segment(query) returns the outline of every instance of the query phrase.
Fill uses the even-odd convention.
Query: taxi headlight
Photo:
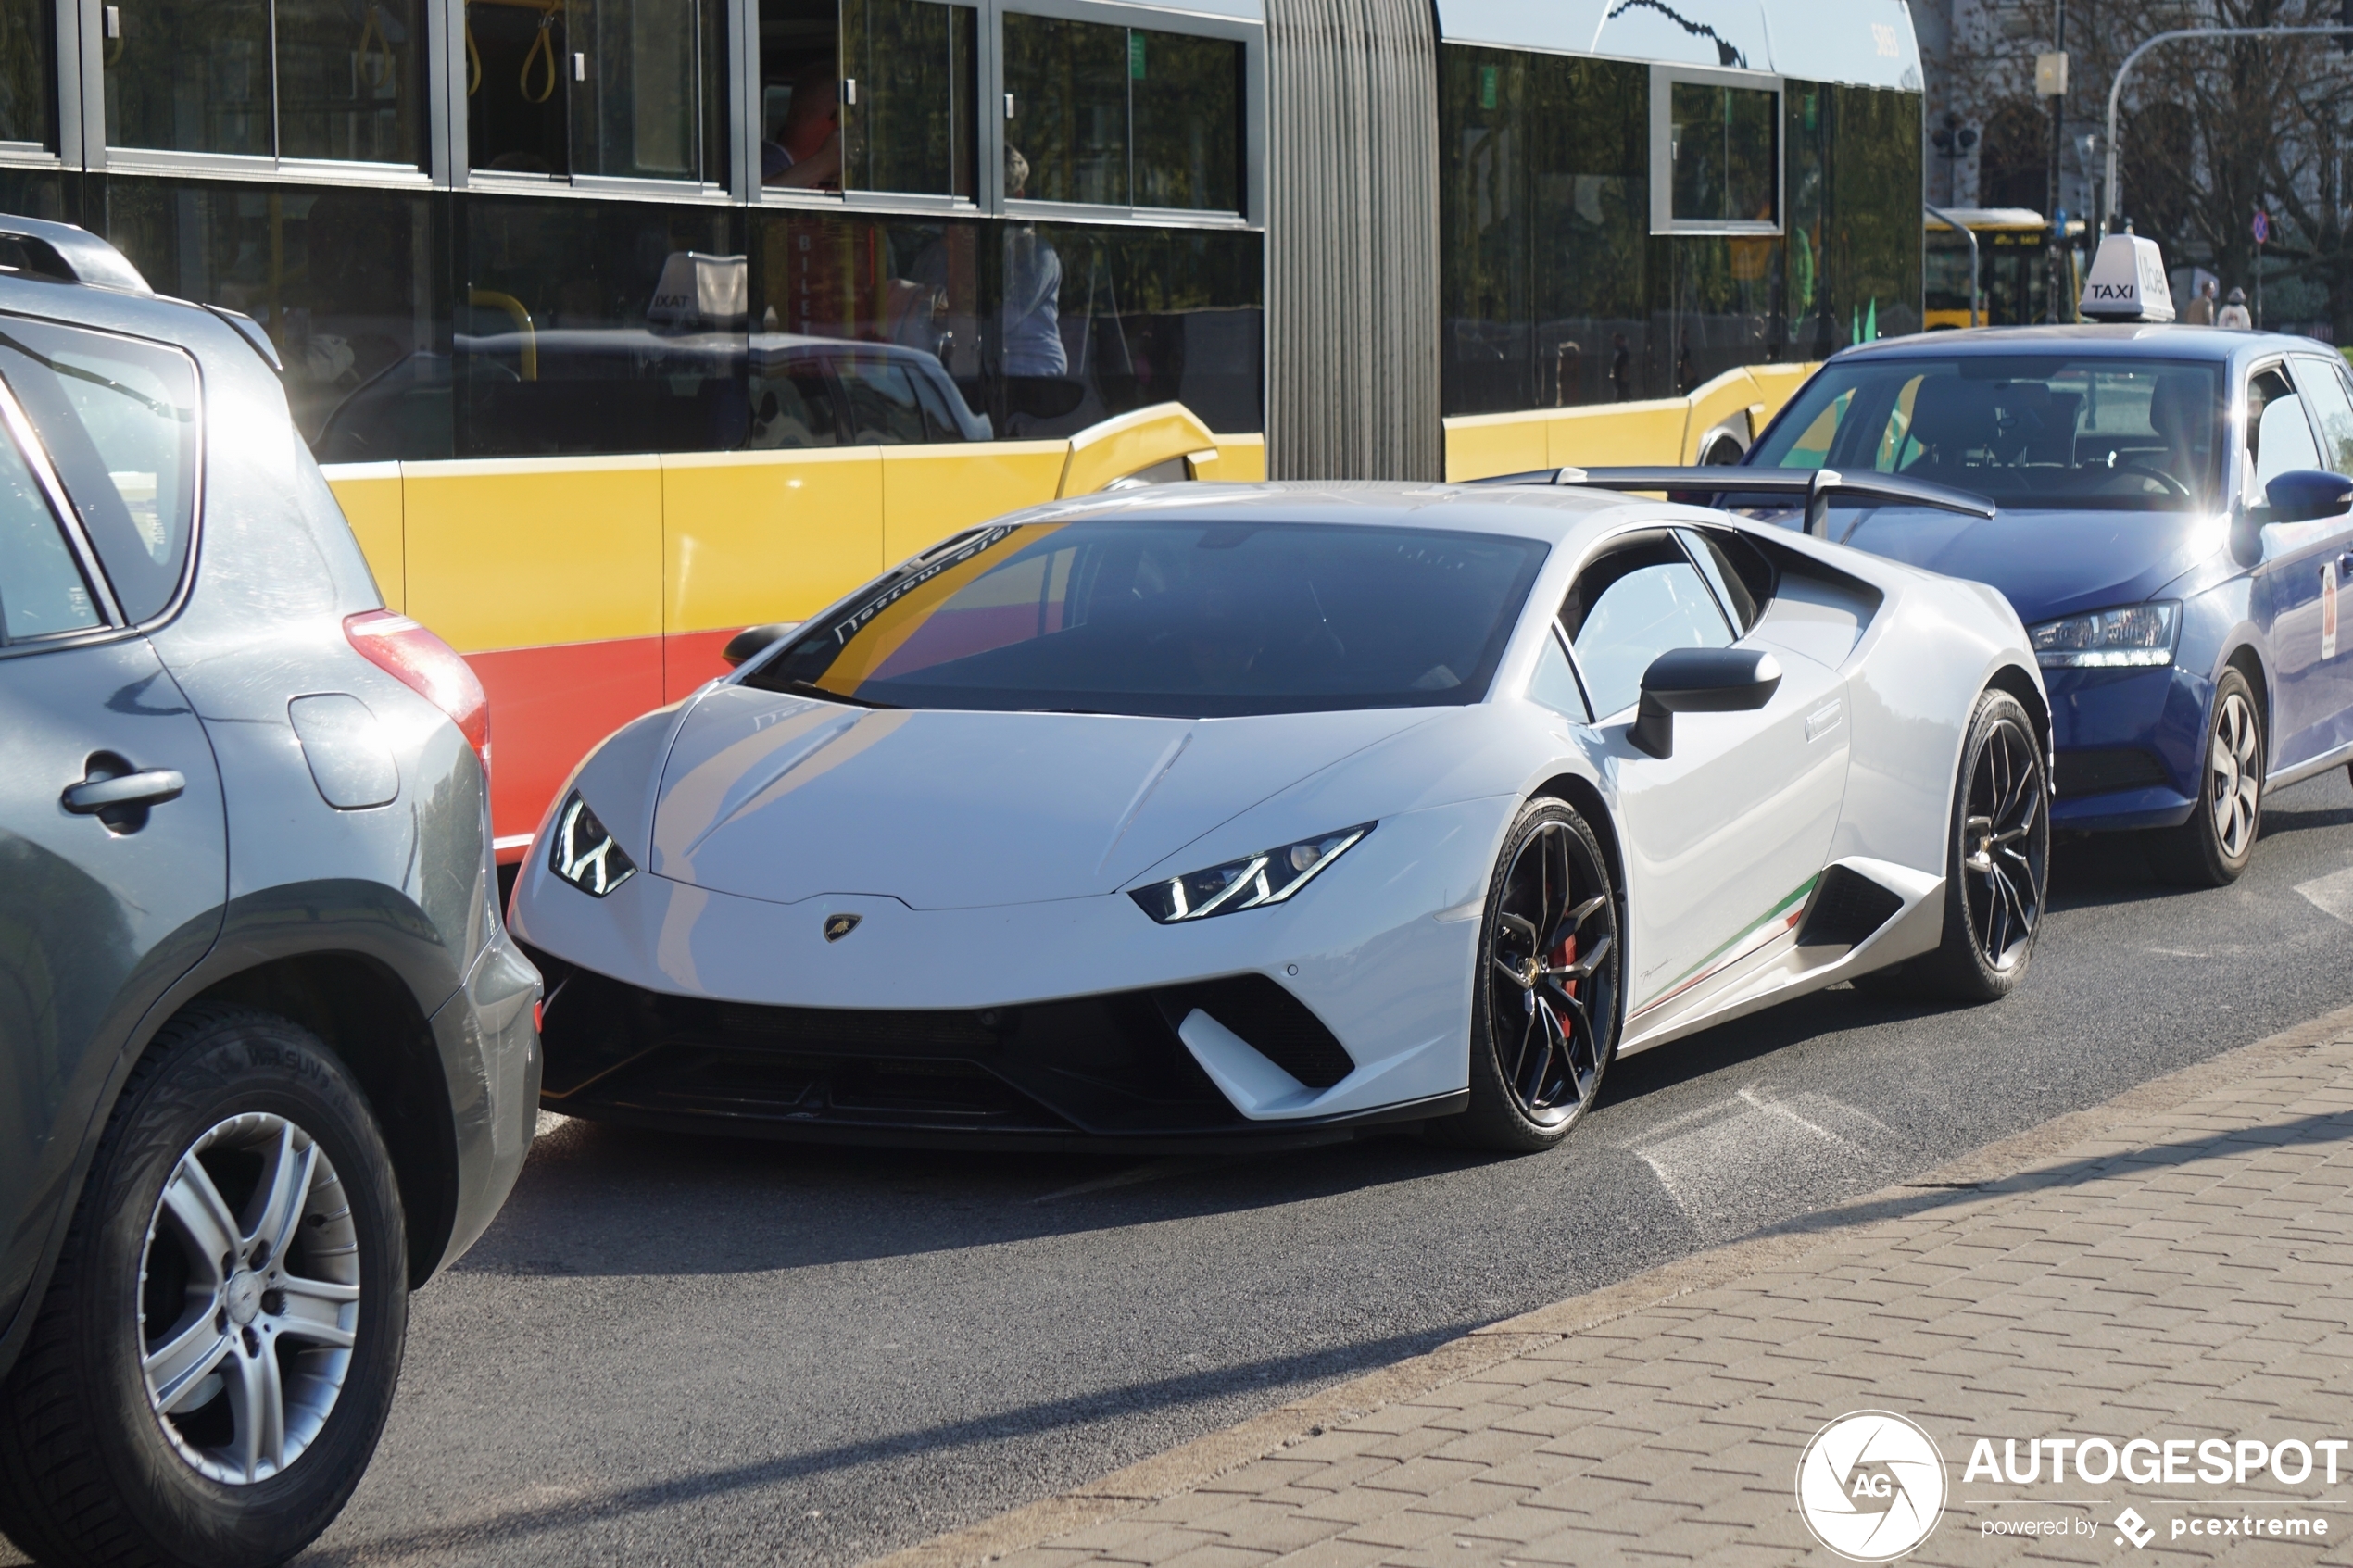
[[[2063,618],[2036,625],[2028,631],[2029,640],[2043,668],[2144,668],[2166,666],[2172,662],[2181,610],[2179,601],[2152,601],[2146,603]]]
[[[1130,896],[1156,922],[1170,923],[1205,918],[1282,902],[1292,897],[1378,824],[1367,822],[1133,889]]]
[[[550,836],[549,867],[557,878],[595,897],[604,897],[635,873],[635,865],[576,790],[566,798]]]

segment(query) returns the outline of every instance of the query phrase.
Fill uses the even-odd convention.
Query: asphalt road
[[[1882,1003],[1840,988],[1617,1065],[1588,1124],[1548,1156],[1488,1160],[1399,1138],[1253,1160],[1151,1160],[817,1151],[551,1123],[497,1224],[468,1258],[415,1298],[404,1386],[381,1449],[347,1512],[303,1563],[850,1563],[1086,1480],[1325,1384],[1718,1242],[1817,1211],[2184,1064],[2353,1001],[2353,790],[2335,773],[2279,796],[2252,870],[2234,888],[2188,895],[2155,884],[2128,839],[2062,844],[2034,972],[2006,1004],[1955,1011]]]

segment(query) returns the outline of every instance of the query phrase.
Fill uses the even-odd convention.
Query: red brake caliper
[[[1565,968],[1576,961],[1577,943],[1574,934],[1565,939],[1549,961],[1548,968]],[[1563,988],[1571,998],[1577,996],[1577,982],[1569,982]]]

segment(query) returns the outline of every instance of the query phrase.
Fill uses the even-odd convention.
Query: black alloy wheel
[[[2014,718],[2002,714],[1990,727],[1971,763],[1963,814],[1959,859],[1963,899],[1976,955],[1986,969],[2001,974],[2023,966],[2031,951],[2046,890],[2049,827],[2042,759],[2034,733],[2021,711]]]
[[[2046,761],[2038,729],[2018,698],[1994,688],[1982,694],[1972,717],[1957,783],[1947,862],[1943,934],[1938,947],[1894,967],[1856,977],[1856,990],[1881,997],[1931,996],[1966,1002],[1990,1002],[2010,994],[2027,972],[2046,897],[2051,826]]]
[[[1557,1143],[1593,1103],[1617,1042],[1620,993],[1619,909],[1604,858],[1589,826],[1566,803],[1540,798],[1522,810],[1499,859],[1479,940],[1472,1023],[1469,1108],[1440,1130],[1459,1141],[1486,1148],[1527,1152]]]

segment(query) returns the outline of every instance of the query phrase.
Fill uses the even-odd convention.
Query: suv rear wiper
[[[1936,483],[1872,471],[1851,473],[1836,470],[1760,470],[1723,465],[1713,466],[1565,468],[1512,475],[1478,483],[1507,484],[1550,484],[1624,490],[1663,490],[1716,496],[1732,494],[1803,496],[1806,533],[1825,537],[1831,496],[1852,497],[1869,504],[1919,506],[1991,520],[1998,513],[1995,503],[1983,496]]]

